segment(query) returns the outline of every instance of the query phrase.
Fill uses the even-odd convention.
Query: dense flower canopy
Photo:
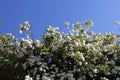
[[[48,26],[46,29],[46,33],[45,33],[41,35],[42,39],[43,40],[35,40],[32,38],[30,38],[30,36],[34,37],[33,36],[29,22],[27,21],[20,25],[19,32],[22,33],[23,31],[27,31],[27,39],[23,38],[16,38],[11,34],[1,34],[0,37],[1,41],[0,45],[0,78],[5,79],[3,78],[8,77],[12,79],[10,80],[17,80],[15,79],[21,80],[25,79],[26,80],[89,80],[109,80],[114,79],[119,80],[120,78],[120,49],[119,40],[120,36],[119,35],[115,36],[113,32],[107,33],[105,32],[104,34],[98,33],[93,33],[95,32],[89,30],[90,27],[94,25],[94,23],[90,20],[86,20],[85,22],[81,23],[82,22],[77,22],[73,24],[70,26],[69,22],[65,22],[64,25],[65,27],[72,27],[69,31],[68,33],[60,32],[58,27],[56,27]],[[1,76],[1,74],[4,75],[5,76]]]

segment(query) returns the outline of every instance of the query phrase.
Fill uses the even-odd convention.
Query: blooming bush
[[[11,34],[1,34],[0,37],[1,41],[0,46],[0,78],[3,80],[9,80],[7,79],[14,80],[120,80],[120,49],[119,40],[120,36],[118,35],[116,36],[112,33],[105,33],[103,34],[99,33],[95,33],[89,30],[90,27],[94,25],[94,24],[91,19],[86,21],[82,23],[78,22],[77,22],[71,26],[70,26],[69,22],[65,22],[65,27],[71,27],[68,33],[60,32],[58,27],[56,27],[48,26],[46,29],[46,33],[41,35],[42,39],[43,40],[35,40],[30,38],[31,35],[33,37],[29,22],[25,21],[21,26],[20,24],[19,32],[22,33],[23,31],[27,31],[27,39],[23,38],[16,38]]]

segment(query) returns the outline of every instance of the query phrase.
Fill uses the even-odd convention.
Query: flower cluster
[[[25,78],[25,80],[34,80],[28,75],[26,75]]]
[[[20,24],[19,31],[21,34],[22,32],[23,31],[29,30],[30,26],[30,25],[28,21],[26,21],[22,24]]]
[[[29,80],[113,80],[111,79],[119,80],[120,78],[120,46],[118,42],[119,42],[120,37],[119,35],[115,36],[112,32],[108,33],[100,34],[102,33],[95,33],[92,31],[88,31],[90,27],[92,27],[94,24],[91,19],[86,21],[82,23],[78,22],[75,23],[70,26],[69,22],[65,22],[64,25],[66,27],[71,27],[68,33],[60,32],[58,27],[56,27],[48,26],[46,29],[46,33],[42,35],[42,40],[38,40],[19,38],[21,39],[15,39],[14,44],[11,45],[6,47],[0,47],[0,62],[1,60],[0,66],[1,64],[0,69],[7,66],[11,66],[10,69],[4,70],[6,71],[12,69],[13,72],[10,74],[14,74],[14,78],[20,80],[24,80],[22,79]],[[23,31],[29,30],[30,26],[28,22],[29,21],[25,22],[24,23],[24,24],[20,26],[20,32]],[[9,42],[13,43],[13,40],[4,41],[5,43]],[[1,37],[4,39],[4,36]],[[2,73],[0,72],[0,74],[4,74]]]

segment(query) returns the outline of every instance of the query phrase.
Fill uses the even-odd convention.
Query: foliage
[[[58,27],[56,27],[48,26],[46,29],[46,33],[41,35],[42,39],[43,40],[36,40],[30,39],[30,35],[31,36],[33,37],[29,22],[25,21],[22,25],[21,24],[19,30],[21,34],[23,31],[27,31],[27,39],[21,38],[16,38],[11,34],[1,34],[0,37],[1,41],[0,46],[0,78],[3,80],[8,80],[8,78],[11,80],[63,80],[112,80],[110,79],[115,80],[113,79],[119,80],[120,78],[120,46],[118,42],[120,37],[119,35],[116,36],[112,33],[105,33],[103,34],[99,33],[95,33],[91,31],[89,31],[89,28],[94,25],[92,21],[93,20],[88,20],[82,23],[78,22],[77,22],[71,26],[71,30],[67,33],[60,32]],[[70,27],[69,22],[65,22],[65,27]]]

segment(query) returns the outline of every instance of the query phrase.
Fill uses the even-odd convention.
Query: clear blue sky
[[[1,0],[0,3],[0,18],[2,19],[2,23],[0,26],[0,31],[3,33],[7,33],[12,32],[15,36],[19,37],[23,37],[18,33],[19,24],[26,20],[28,20],[31,24],[33,31],[34,37],[38,39],[40,34],[45,32],[45,27],[48,25],[57,26],[62,27],[65,21],[70,21],[68,22],[73,23],[77,21],[83,22],[85,20],[91,19],[93,20],[95,24],[91,29],[93,31],[98,33],[99,31],[100,33],[107,32],[114,32],[117,34],[119,33],[115,24],[114,23],[115,20],[120,20],[120,0]]]

